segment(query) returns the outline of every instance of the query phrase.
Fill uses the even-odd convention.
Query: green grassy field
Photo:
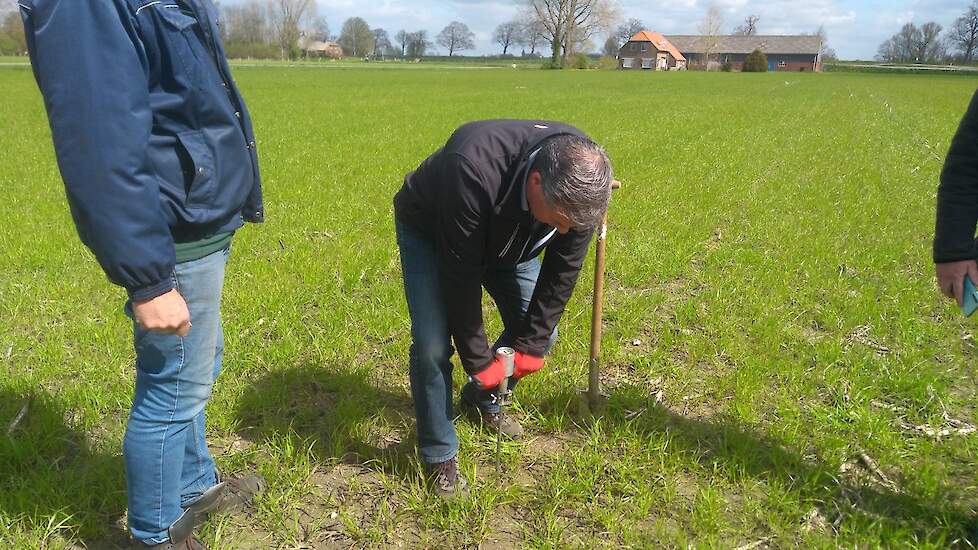
[[[930,258],[936,182],[946,148],[978,80],[935,76],[411,70],[392,71],[238,67],[236,75],[256,119],[269,223],[243,230],[235,239],[225,296],[226,363],[208,410],[213,452],[226,472],[260,471],[271,485],[251,514],[209,522],[202,535],[215,548],[481,547],[486,548],[634,547],[935,548],[976,543],[976,434],[944,433],[976,421],[974,326],[937,295]],[[575,391],[586,383],[590,309],[591,263],[560,325],[562,336],[545,371],[522,384],[517,407],[530,436],[504,445],[503,472],[493,466],[494,436],[459,419],[462,465],[473,484],[472,500],[445,504],[425,491],[414,449],[413,421],[406,371],[409,329],[393,229],[391,198],[404,176],[464,121],[491,117],[551,118],[576,124],[606,146],[626,187],[613,199],[610,225],[603,379],[611,398],[605,412],[583,413]],[[74,233],[55,163],[42,102],[27,67],[0,69],[0,146],[4,220],[0,229],[0,541],[10,548],[110,548],[124,543],[125,486],[120,446],[132,391],[133,355],[123,291],[109,285]],[[28,414],[9,435],[6,426],[29,401]],[[486,301],[491,336],[502,327]]]

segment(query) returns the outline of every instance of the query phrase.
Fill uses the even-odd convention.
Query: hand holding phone
[[[966,275],[963,282],[963,302],[961,308],[965,316],[971,316],[978,308],[978,290],[970,277]]]

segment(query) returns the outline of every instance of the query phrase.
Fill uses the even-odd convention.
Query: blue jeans
[[[424,463],[435,464],[449,460],[457,455],[459,445],[453,423],[452,345],[446,310],[441,293],[435,244],[413,228],[396,221],[396,231],[401,260],[405,292],[411,320],[412,343],[409,360],[409,375],[416,416],[420,454]],[[491,269],[484,274],[483,285],[495,301],[504,325],[504,330],[493,346],[493,350],[501,346],[511,346],[528,309],[541,267],[540,261],[535,258],[511,268]],[[483,391],[470,381],[462,388],[462,399],[489,412],[498,412],[499,407],[494,391]],[[548,345],[552,345],[558,336],[555,328]],[[517,381],[512,379],[510,387],[515,387]]]
[[[225,249],[198,260],[177,264],[173,275],[177,290],[183,297],[189,308],[192,327],[187,337],[147,331],[133,323],[136,358],[136,388],[123,445],[128,489],[128,522],[134,538],[148,544],[159,544],[169,540],[168,529],[183,513],[182,507],[192,502],[217,482],[214,462],[208,451],[205,439],[205,406],[221,369],[223,342],[220,309],[224,275],[229,250]],[[127,303],[126,312],[132,317],[132,303]]]

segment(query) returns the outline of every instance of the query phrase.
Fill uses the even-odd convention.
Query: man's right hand
[[[486,368],[472,376],[472,381],[473,379],[482,391],[494,389],[503,381],[506,376],[506,364],[502,357],[497,356]]]
[[[966,275],[971,278],[972,282],[978,284],[978,263],[974,260],[959,261],[942,263],[936,264],[936,275],[938,285],[943,295],[956,300],[959,306],[963,305],[963,280]]]
[[[174,289],[162,295],[147,301],[133,304],[133,314],[138,325],[145,330],[173,334],[183,337],[187,336],[191,327],[190,313],[185,301],[186,300]]]

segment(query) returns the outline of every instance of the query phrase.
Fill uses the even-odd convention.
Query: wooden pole
[[[605,260],[607,233],[607,215],[606,213],[598,232],[596,246],[595,267],[591,333],[591,348],[587,397],[590,405],[595,406],[599,404],[602,396],[600,386],[600,366],[602,323],[602,311],[604,291]],[[616,179],[612,184],[612,189],[619,189],[622,185]]]

